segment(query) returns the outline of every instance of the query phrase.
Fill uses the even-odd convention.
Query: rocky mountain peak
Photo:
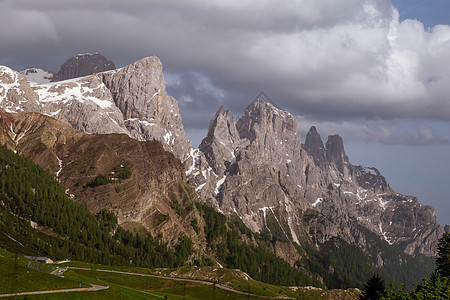
[[[87,53],[89,54],[79,54],[74,56],[70,58],[61,66],[60,70],[51,80],[52,82],[65,80],[73,78],[81,77],[97,73],[115,69],[114,63],[102,55],[98,53],[93,54]]]
[[[305,143],[303,147],[310,156],[312,156],[316,164],[316,165],[320,166],[326,162],[326,153],[324,145],[320,135],[317,131],[316,127],[312,126],[306,136]]]
[[[340,172],[344,173],[343,169],[345,164],[348,163],[348,158],[345,153],[343,141],[341,137],[339,135],[335,134],[336,135],[329,135],[326,144],[326,157],[329,162],[335,164]]]
[[[138,140],[158,140],[187,166],[186,174],[201,200],[229,214],[236,214],[253,230],[263,232],[267,230],[273,236],[295,241],[313,230],[316,242],[316,227],[307,229],[313,223],[305,212],[312,211],[314,220],[322,224],[319,213],[336,223],[322,227],[322,243],[338,235],[348,241],[352,241],[364,249],[366,246],[359,237],[362,233],[355,233],[352,221],[370,230],[389,243],[401,244],[405,252],[434,255],[438,236],[443,230],[437,222],[433,211],[420,205],[417,200],[395,193],[389,186],[378,170],[349,164],[342,139],[339,135],[329,136],[325,148],[316,128],[311,128],[302,149],[300,136],[297,132],[297,121],[291,114],[259,99],[249,105],[238,122],[226,109],[220,108],[211,122],[207,136],[202,143],[199,150],[190,148],[190,143],[184,132],[177,101],[166,94],[161,63],[157,57],[148,57],[127,67],[52,84],[29,84],[23,76],[5,67],[0,67],[0,108],[10,112],[34,111],[49,115],[85,132],[93,133],[122,132]],[[22,140],[20,128],[8,123],[7,131],[10,136],[12,147]],[[319,157],[323,165],[317,163]]]
[[[177,157],[182,161],[186,159],[190,150],[190,143],[185,134],[183,127],[181,116],[179,112],[178,103],[176,99],[167,95],[164,83],[162,64],[158,57],[154,56],[150,56],[140,60],[123,68],[98,74],[104,84],[111,93],[115,105],[122,112],[125,125],[131,137],[140,140],[150,140],[155,139],[161,141],[166,150],[170,150]]]
[[[5,100],[0,104],[0,108],[10,112],[26,111],[38,112],[62,121],[81,131],[88,133],[124,133],[137,140],[157,140],[161,142],[166,150],[170,151],[180,160],[185,161],[191,151],[190,143],[185,134],[176,99],[167,95],[163,79],[162,65],[158,57],[148,57],[120,69],[107,71],[73,79],[44,84],[36,82],[30,84],[22,75],[6,67],[0,76],[2,81],[0,85],[0,97]],[[96,61],[104,62],[104,57],[98,54],[76,55],[69,60],[62,69],[77,76],[85,74],[79,70],[87,64],[90,73],[105,70],[102,66],[94,66]],[[114,65],[105,63],[108,69]]]
[[[0,66],[0,109],[1,109],[7,112],[15,112],[28,111],[39,112],[41,107],[37,104],[38,100],[38,95],[33,90],[23,75],[5,66]]]
[[[160,107],[161,97],[166,95],[163,78],[162,64],[158,57],[152,56],[140,60],[125,67],[114,71],[101,74],[105,84],[111,91],[116,105],[123,113],[124,119],[141,118],[152,116],[162,109]],[[157,106],[149,104],[153,101]],[[156,111],[151,109],[156,107]]]
[[[258,99],[251,103],[246,109],[242,118],[238,121],[237,125],[241,138],[247,139],[251,142],[260,139],[265,135],[271,135],[275,134],[283,136],[287,136],[292,134],[297,135],[297,122],[293,116],[289,112],[283,111],[275,107],[271,104],[261,99]]]
[[[236,158],[235,149],[244,144],[240,139],[236,126],[236,118],[231,116],[230,110],[225,110],[222,105],[210,122],[208,130],[207,137],[203,139],[199,147],[200,151],[202,151],[210,165],[216,174],[224,174],[226,167],[225,163],[233,161]]]
[[[289,166],[285,165],[290,163],[295,164],[298,162],[299,150],[301,147],[301,141],[300,136],[297,132],[297,121],[289,112],[280,110],[271,104],[259,99],[249,105],[246,109],[243,116],[239,120],[236,125],[240,138],[248,141],[252,149],[260,158],[276,163],[276,170],[282,170],[285,174],[290,175]]]

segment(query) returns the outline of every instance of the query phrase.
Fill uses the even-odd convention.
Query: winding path
[[[24,292],[5,294],[1,294],[0,297],[9,297],[18,296],[31,295],[44,294],[61,293],[76,292],[80,292],[97,291],[107,289],[109,288],[109,286],[105,286],[93,284],[89,283],[93,287],[83,288],[64,289],[58,290],[54,290],[38,291]]]

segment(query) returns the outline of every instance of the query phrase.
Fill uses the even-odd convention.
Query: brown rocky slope
[[[195,193],[186,182],[184,168],[181,162],[168,152],[156,141],[137,141],[123,134],[94,135],[86,135],[57,120],[35,113],[23,113],[11,114],[0,111],[0,142],[18,153],[30,158],[56,176],[74,200],[86,203],[90,211],[95,213],[104,208],[114,211],[117,215],[120,223],[126,228],[144,228],[154,235],[161,234],[167,242],[175,241],[182,232],[192,238],[194,244],[199,245],[199,240],[190,223],[197,213],[193,202],[196,198]]]

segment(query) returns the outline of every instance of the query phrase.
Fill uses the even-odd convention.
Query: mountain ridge
[[[167,95],[163,80],[162,65],[158,57],[149,57],[120,69],[44,85],[29,85],[20,74],[3,67],[3,89],[3,98],[8,100],[0,102],[0,107],[11,112],[25,110],[43,113],[61,120],[82,131],[89,133],[125,133],[137,140],[159,140],[170,151],[184,163],[189,183],[194,187],[201,200],[219,209],[234,213],[235,205],[228,201],[225,187],[230,190],[230,183],[226,181],[233,176],[236,168],[230,169],[236,163],[243,169],[244,160],[249,163],[262,158],[268,166],[288,178],[297,194],[308,201],[312,208],[332,218],[340,217],[348,223],[348,214],[388,242],[405,244],[405,253],[433,255],[438,236],[443,229],[436,221],[432,209],[420,205],[416,198],[403,196],[394,192],[377,169],[352,166],[345,153],[343,141],[338,135],[329,136],[325,146],[315,128],[310,131],[303,146],[297,130],[297,122],[293,116],[260,99],[250,103],[239,121],[221,106],[211,122],[207,136],[202,142],[198,150],[191,147],[183,129],[176,99]],[[263,223],[256,227],[250,216],[261,219],[265,213],[250,211],[238,215],[253,229],[264,230]],[[398,216],[411,218],[415,221],[403,225]],[[427,227],[421,219],[426,220],[432,225]],[[228,207],[220,206],[223,201],[229,203]],[[346,229],[348,238],[357,240],[349,235],[350,230]],[[418,242],[419,238],[425,239],[423,245]],[[294,235],[295,230],[289,229],[290,236]],[[388,213],[389,209],[393,209],[398,213]],[[359,205],[355,210],[354,204]]]
[[[176,99],[166,94],[163,78],[162,65],[158,57],[148,57],[123,68],[47,84],[29,84],[22,75],[5,67],[0,68],[0,108],[9,112],[32,111],[50,116],[86,133],[123,133],[136,140],[159,140],[166,150],[171,152],[184,164],[179,170],[201,200],[231,218],[239,219],[254,232],[273,241],[273,252],[289,261],[292,267],[302,256],[294,244],[313,246],[317,251],[342,242],[357,246],[368,253],[373,264],[379,267],[393,267],[395,262],[406,260],[397,252],[393,260],[383,242],[418,258],[435,255],[437,241],[444,228],[437,222],[433,208],[421,205],[417,198],[396,193],[377,169],[351,165],[345,151],[344,142],[339,135],[330,135],[324,144],[315,126],[310,129],[303,145],[296,118],[259,98],[249,104],[239,120],[221,106],[210,123],[208,134],[197,149],[192,148],[185,134]],[[9,138],[3,138],[6,143],[20,151],[20,146],[26,139],[26,127],[19,131],[9,123],[3,127]],[[178,220],[186,211],[187,205],[180,207],[170,202],[163,200],[172,220]],[[66,178],[65,161],[57,155],[51,160],[52,170],[62,179]],[[79,193],[82,186],[95,179],[94,175],[115,171],[110,166],[100,172],[84,177],[84,183],[78,186],[72,178],[68,189]],[[130,213],[141,216],[131,220],[143,222],[140,209],[131,205]],[[146,228],[156,234],[157,223],[150,222]],[[99,203],[107,205],[100,193],[90,195],[98,198]],[[49,133],[44,140],[50,141],[54,138]],[[382,243],[374,242],[374,234]],[[83,153],[82,148],[73,148],[78,152]],[[178,186],[181,190],[190,188]],[[105,186],[99,186],[98,192]]]

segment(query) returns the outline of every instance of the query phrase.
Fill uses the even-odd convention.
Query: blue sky
[[[428,27],[432,27],[439,24],[450,24],[450,1],[446,0],[397,0],[392,2],[399,10],[401,19],[417,19],[421,21],[424,25]]]
[[[121,67],[147,56],[156,55],[162,60],[168,93],[178,99],[185,129],[195,147],[204,138],[210,120],[220,105],[239,116],[248,104],[260,91],[264,91],[281,106],[297,117],[302,137],[314,124],[324,139],[330,134],[341,134],[351,163],[377,167],[387,178],[392,187],[399,192],[419,196],[420,202],[434,205],[440,224],[450,223],[450,198],[448,191],[450,156],[450,16],[450,0],[285,0],[281,6],[277,0],[223,0],[205,1],[117,0],[0,0],[0,64],[19,70],[32,66],[55,71],[67,59],[77,53],[100,52]]]

